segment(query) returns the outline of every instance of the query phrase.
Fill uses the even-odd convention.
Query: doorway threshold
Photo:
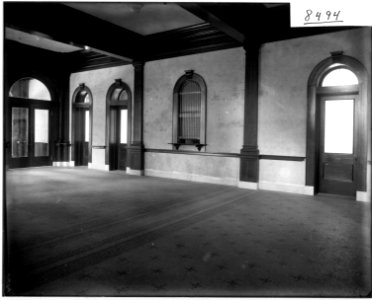
[[[316,197],[325,198],[336,198],[343,199],[347,200],[356,201],[356,196],[344,195],[339,194],[323,193],[318,193],[314,196]]]

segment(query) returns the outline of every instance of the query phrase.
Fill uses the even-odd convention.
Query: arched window
[[[358,79],[356,75],[351,71],[349,69],[343,68],[335,68],[337,69],[332,69],[330,72],[326,73],[322,80],[321,85],[322,87],[341,86],[357,85],[358,83]]]
[[[76,96],[75,99],[75,103],[85,103],[87,104],[91,103],[91,98],[89,93],[86,89],[82,89]]]
[[[191,70],[188,70],[177,82],[174,89],[173,98],[173,144],[177,150],[182,145],[195,145],[200,152],[201,147],[206,146],[206,136],[205,132],[206,122],[206,84],[202,77]]]
[[[40,81],[36,79],[30,77],[26,77],[19,80],[14,83],[10,89],[9,94],[10,97],[28,99],[40,100],[51,101],[51,96],[49,91],[47,87]]]
[[[110,101],[126,101],[129,99],[128,90],[122,86],[118,86],[111,92]]]

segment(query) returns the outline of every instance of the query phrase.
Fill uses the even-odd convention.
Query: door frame
[[[7,161],[8,168],[20,168],[40,166],[47,166],[52,165],[53,157],[53,137],[55,133],[53,129],[53,121],[55,106],[53,99],[47,101],[45,100],[29,99],[7,96],[7,113],[8,117],[4,118],[6,123],[6,135],[8,140],[5,144]],[[29,124],[28,129],[29,132],[28,157],[16,159],[18,162],[14,161],[12,157],[12,147],[11,143],[12,135],[12,107],[21,107],[28,108],[28,120]],[[49,124],[48,133],[49,155],[45,156],[35,157],[33,148],[34,140],[34,109],[47,109],[49,112],[48,126]],[[50,89],[47,87],[51,95]],[[36,79],[40,80],[35,77],[31,77]],[[44,84],[44,81],[39,80]]]
[[[75,162],[75,140],[77,119],[78,110],[83,109],[89,111],[89,124],[90,128],[89,132],[90,134],[88,147],[89,152],[88,157],[88,164],[92,162],[92,140],[93,110],[93,99],[92,94],[89,88],[82,82],[75,90],[72,97],[72,111],[71,116],[72,114],[71,123],[71,161]],[[76,100],[78,94],[83,91],[86,91],[90,97],[90,103],[77,103]]]
[[[111,112],[112,107],[113,108],[118,110],[120,115],[120,109],[126,108],[128,112],[127,127],[127,150],[131,140],[132,125],[131,127],[132,121],[132,94],[130,89],[128,85],[120,79],[115,79],[115,82],[110,86],[106,95],[106,134],[105,157],[105,164],[110,168],[110,144]],[[116,101],[112,99],[113,92],[117,89],[121,89],[126,91],[128,95],[128,101]],[[129,166],[129,157],[127,153],[126,162],[126,166]],[[119,126],[119,124],[116,125]]]
[[[317,185],[319,192],[326,193],[332,193],[321,190],[322,173],[324,174],[325,170],[322,167],[322,163],[323,161],[322,156],[332,160],[336,159],[347,160],[352,160],[353,169],[352,172],[352,182],[344,182],[341,188],[336,188],[344,191],[345,195],[349,195],[348,190],[352,188],[354,190],[352,195],[355,195],[356,191],[355,170],[357,145],[356,140],[356,134],[357,130],[356,125],[358,122],[356,115],[357,113],[355,108],[358,102],[357,86],[354,93],[328,93],[324,94],[324,93],[318,95],[319,98],[320,116],[319,124],[320,128],[319,137],[318,135],[319,141],[318,145],[319,147],[319,151],[318,168],[319,172],[317,175]],[[339,153],[324,153],[324,146],[325,138],[324,140],[325,128],[325,107],[326,101],[336,101],[339,100],[353,100],[353,145],[351,154]],[[324,179],[323,178],[324,182],[328,181],[328,187],[324,186],[322,187],[328,189],[335,189],[336,183],[331,179]]]
[[[355,107],[355,145],[356,149],[355,153],[357,160],[355,163],[355,181],[357,193],[366,191],[367,171],[368,132],[367,128],[368,112],[368,75],[366,69],[359,61],[352,57],[344,55],[340,52],[335,52],[321,62],[315,67],[310,76],[308,82],[307,126],[306,163],[306,174],[305,185],[314,188],[314,194],[318,193],[318,185],[319,163],[320,115],[320,95],[342,94],[357,93]],[[332,70],[340,67],[350,69],[357,77],[359,82],[357,86],[343,87],[319,87],[324,76]]]

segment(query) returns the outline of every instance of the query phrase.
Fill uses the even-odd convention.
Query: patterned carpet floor
[[[6,254],[6,294],[37,296],[213,296],[303,296],[352,297],[367,296],[371,291],[370,222],[370,204],[327,196],[304,196],[264,191],[251,191],[233,187],[156,178],[129,176],[121,172],[107,172],[90,170],[83,168],[31,168],[8,171],[6,175],[6,229],[7,233]]]

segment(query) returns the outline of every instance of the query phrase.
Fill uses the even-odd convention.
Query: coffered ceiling
[[[126,2],[4,2],[4,11],[5,39],[70,55],[72,61],[77,62],[77,69],[101,67],[104,65],[130,63],[134,61],[145,61],[247,45],[254,43],[262,43],[299,37],[339,30],[346,27],[312,28],[290,28],[290,8],[288,3],[210,2],[179,2],[175,3]]]
[[[181,28],[202,23],[204,23],[203,20],[190,13],[175,3],[160,3],[138,2],[133,3],[123,2],[106,3],[100,2],[82,2],[76,3],[73,2],[69,3],[65,3],[65,5],[96,17],[142,35],[147,35]]]

